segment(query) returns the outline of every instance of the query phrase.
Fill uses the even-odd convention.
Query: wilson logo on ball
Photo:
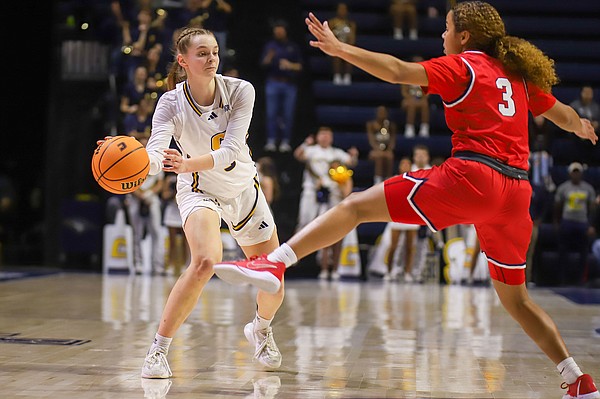
[[[145,176],[144,178],[140,178],[136,181],[128,182],[122,182],[121,185],[121,189],[125,191],[128,191],[135,187],[141,186],[146,179]]]

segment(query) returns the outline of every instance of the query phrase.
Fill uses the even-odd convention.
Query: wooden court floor
[[[361,282],[322,282],[314,280],[291,280],[287,282],[286,299],[273,324],[275,338],[283,355],[282,368],[274,372],[262,371],[252,360],[253,350],[243,336],[243,327],[255,314],[254,288],[230,286],[215,278],[210,281],[191,317],[174,338],[168,358],[175,376],[170,380],[142,380],[139,375],[143,358],[156,330],[165,300],[174,282],[174,277],[58,273],[47,276],[0,282],[0,398],[119,398],[519,398],[562,398],[561,379],[555,368],[504,311],[491,288],[436,285],[413,285],[375,281]],[[549,289],[531,289],[531,296],[549,312],[558,325],[573,355],[585,372],[600,378],[600,305],[578,303]]]

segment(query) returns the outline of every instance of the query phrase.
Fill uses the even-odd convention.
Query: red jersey
[[[505,164],[524,170],[528,169],[529,148],[528,143],[528,110],[536,116],[545,112],[555,104],[556,98],[530,83],[526,83],[522,77],[508,74],[498,60],[478,51],[466,51],[460,54],[445,56],[422,62],[428,76],[429,84],[425,90],[430,94],[439,94],[444,102],[446,123],[452,132],[452,154],[458,151],[470,151],[490,156]]]

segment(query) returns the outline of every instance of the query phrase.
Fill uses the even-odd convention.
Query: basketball
[[[150,167],[148,154],[143,145],[136,138],[129,136],[116,136],[107,140],[95,149],[93,154],[91,166],[94,178],[101,187],[107,191],[116,194],[126,194],[134,191],[143,184],[149,172]]]

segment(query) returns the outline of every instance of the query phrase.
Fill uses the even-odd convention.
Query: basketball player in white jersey
[[[232,235],[248,257],[270,252],[278,247],[279,243],[272,214],[260,186],[256,168],[246,141],[254,105],[255,91],[250,82],[217,74],[219,47],[213,34],[209,31],[197,28],[185,28],[176,41],[176,58],[169,73],[168,82],[169,90],[160,97],[153,117],[152,132],[147,148],[150,159],[150,175],[163,171],[178,173],[176,200],[179,207],[186,237],[189,243],[191,259],[188,267],[175,284],[167,300],[155,339],[148,352],[142,370],[142,378],[168,378],[172,376],[167,360],[167,353],[173,336],[195,307],[205,285],[213,275],[213,265],[222,260],[222,247],[220,229],[222,219],[226,222]],[[244,327],[245,336],[255,347],[255,359],[265,367],[275,369],[281,366],[281,355],[275,343],[270,324],[285,295],[281,288],[275,295],[258,290],[256,318]],[[168,148],[173,137],[181,152]]]

